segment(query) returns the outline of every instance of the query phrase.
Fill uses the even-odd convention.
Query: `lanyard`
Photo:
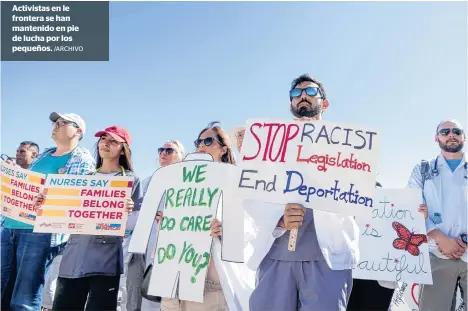
[[[119,167],[121,167],[122,175],[122,176],[126,176],[124,168],[121,166]],[[98,168],[92,175],[94,175],[98,172],[100,172],[98,171],[102,168]]]

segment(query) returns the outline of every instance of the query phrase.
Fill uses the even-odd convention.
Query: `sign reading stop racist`
[[[128,214],[125,210],[125,201],[130,198],[134,179],[133,177],[92,175],[93,176],[78,176],[54,174],[47,177],[44,190],[45,200],[42,206],[38,211],[34,229],[34,232],[63,233],[98,235],[108,235],[123,236]]]

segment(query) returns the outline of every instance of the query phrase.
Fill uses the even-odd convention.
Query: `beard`
[[[448,143],[443,144],[440,140],[438,142],[441,149],[449,153],[456,153],[462,150],[464,146],[464,143],[459,141],[458,140],[458,144]]]
[[[308,118],[312,118],[320,114],[321,112],[322,105],[318,103],[312,103],[308,101],[305,99],[298,103],[295,108],[292,104],[290,106],[290,110],[293,115],[297,118],[301,118],[305,117]],[[304,103],[307,103],[307,105],[300,106]]]

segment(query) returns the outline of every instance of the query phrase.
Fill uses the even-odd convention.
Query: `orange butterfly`
[[[411,232],[402,224],[397,222],[392,222],[392,226],[395,230],[398,236],[398,238],[393,241],[394,248],[408,251],[412,255],[417,257],[420,253],[419,246],[423,244],[423,243],[427,243],[427,236],[423,234],[415,234]]]

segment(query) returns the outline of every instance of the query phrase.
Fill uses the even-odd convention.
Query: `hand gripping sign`
[[[148,291],[149,295],[199,302],[203,302],[205,280],[208,266],[212,259],[216,262],[216,258],[210,258],[213,239],[210,235],[210,223],[215,217],[222,222],[222,260],[226,261],[243,262],[243,214],[242,205],[233,197],[237,166],[225,163],[214,162],[211,155],[200,153],[188,154],[184,161],[158,169],[153,175],[147,190],[129,247],[129,253],[145,253],[147,246],[153,249],[153,245],[147,245],[153,223],[158,210],[163,211],[163,217],[159,224],[153,267]]]

